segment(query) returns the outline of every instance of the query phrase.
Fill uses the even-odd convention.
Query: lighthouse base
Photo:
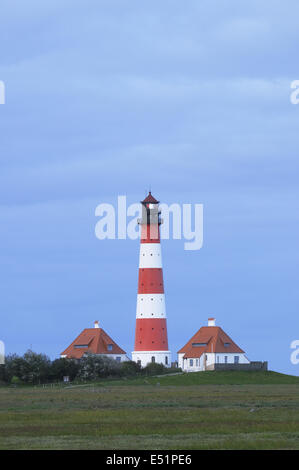
[[[147,364],[152,363],[157,363],[162,364],[166,367],[171,367],[171,352],[169,351],[133,351],[132,354],[132,360],[137,363],[138,363],[143,367],[147,366]]]

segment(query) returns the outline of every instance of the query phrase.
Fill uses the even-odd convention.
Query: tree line
[[[106,356],[98,356],[87,352],[80,360],[75,359],[61,358],[52,361],[47,355],[28,350],[22,357],[15,354],[8,355],[5,360],[5,364],[0,365],[0,382],[7,384],[43,384],[63,381],[64,377],[69,377],[69,381],[95,381],[101,378],[110,378],[132,377],[156,375],[173,372],[173,369],[167,368],[161,364],[151,363],[144,368],[132,361],[119,362]],[[179,370],[175,369],[176,373]]]

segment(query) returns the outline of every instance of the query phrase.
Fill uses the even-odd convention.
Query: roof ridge
[[[82,357],[84,353],[89,352],[93,354],[100,354],[104,355],[115,354],[127,354],[102,328],[85,328],[65,350],[61,354],[61,356],[80,358]],[[79,345],[87,345],[87,348],[75,348],[76,344]],[[113,345],[112,351],[108,350],[108,345],[109,343]],[[80,342],[80,338],[82,338],[82,343],[77,343]]]
[[[219,353],[219,354],[227,352],[228,353],[245,353],[231,338],[221,327],[217,326],[202,326],[191,338],[178,352],[179,355],[184,353],[187,358],[192,352],[193,357],[200,357],[204,352],[209,353]],[[191,345],[197,341],[198,343],[202,342],[208,344],[205,346],[193,346]],[[224,343],[229,343],[229,346],[224,346]]]

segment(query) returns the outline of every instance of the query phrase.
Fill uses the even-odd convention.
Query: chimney
[[[208,326],[215,326],[215,318],[209,318],[208,321]]]
[[[96,321],[94,323],[94,328],[99,328],[99,323],[100,322]]]

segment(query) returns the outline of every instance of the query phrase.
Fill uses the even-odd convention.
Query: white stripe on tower
[[[165,299],[165,294],[154,294],[138,294],[137,299],[137,307],[136,318],[166,318]]]
[[[140,248],[139,268],[158,268],[162,269],[162,264],[161,247],[160,243],[141,243]]]

